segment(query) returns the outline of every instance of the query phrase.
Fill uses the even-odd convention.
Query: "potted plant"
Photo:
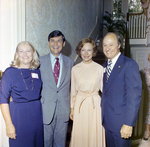
[[[105,13],[103,17],[103,21],[104,21],[102,25],[102,28],[107,30],[107,32],[114,32],[123,37],[124,38],[126,31],[126,27],[125,14],[121,13],[116,13],[113,15],[111,14],[107,11],[105,11]]]

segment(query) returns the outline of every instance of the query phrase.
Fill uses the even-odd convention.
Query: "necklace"
[[[26,83],[21,70],[20,68],[21,75],[23,79],[23,81],[26,87],[26,90],[29,90]],[[31,90],[35,89],[34,88],[33,83],[33,77],[31,81],[32,81],[32,89]]]

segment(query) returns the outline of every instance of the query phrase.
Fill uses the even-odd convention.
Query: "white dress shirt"
[[[116,56],[110,61],[112,61],[111,68],[111,72],[113,70],[114,66],[116,63],[118,59],[121,54],[121,52],[119,52],[117,56]],[[109,58],[107,62],[109,62],[110,59]]]

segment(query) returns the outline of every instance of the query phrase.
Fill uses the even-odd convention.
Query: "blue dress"
[[[9,141],[10,147],[43,147],[43,127],[42,112],[40,99],[41,95],[40,95],[42,83],[39,69],[32,70],[28,69],[19,69],[14,67],[10,67],[8,68],[7,68],[3,75],[1,82],[0,97],[0,104],[4,103],[8,103],[9,105],[11,117],[16,130],[16,135],[17,133],[16,139],[9,139]],[[9,99],[11,95],[12,97],[13,102],[8,102],[10,101]]]

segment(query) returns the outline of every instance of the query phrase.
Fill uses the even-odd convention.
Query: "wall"
[[[128,1],[126,0],[122,0],[122,11],[125,15],[126,14],[128,13]]]
[[[104,0],[104,12],[107,11],[110,13],[112,13],[113,9],[113,0]]]
[[[96,16],[99,16],[100,20],[101,23],[101,19],[100,17],[102,14],[101,8],[103,7],[103,1],[97,0],[64,0],[26,0],[26,40],[30,41],[38,51],[40,55],[44,55],[48,53],[49,53],[49,51],[47,37],[50,32],[57,29],[63,32],[67,40],[67,43],[65,48],[63,51],[63,53],[73,58],[74,60],[76,57],[75,49],[77,45],[77,44],[82,38],[90,36],[96,25]],[[96,35],[100,34],[99,33],[98,31]]]
[[[107,12],[112,13],[113,9],[113,0],[104,0],[104,9],[103,14],[105,14],[105,11],[109,11]],[[103,35],[104,37],[107,33],[107,29],[103,29]]]

